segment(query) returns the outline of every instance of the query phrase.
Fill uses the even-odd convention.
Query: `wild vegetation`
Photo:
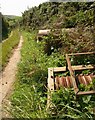
[[[47,110],[47,94],[48,89],[47,87],[48,67],[61,67],[66,65],[65,55],[66,53],[81,52],[95,51],[95,39],[94,35],[95,31],[94,20],[94,10],[95,2],[83,3],[73,2],[61,3],[52,3],[44,3],[36,7],[32,8],[28,10],[23,13],[22,20],[20,23],[23,29],[29,32],[23,32],[24,41],[23,46],[21,52],[21,61],[18,67],[17,80],[15,86],[14,92],[10,98],[11,104],[10,108],[8,110],[14,118],[43,118],[49,119],[48,118],[54,119],[79,120],[95,120],[95,95],[82,96],[77,99],[74,93],[72,87],[71,89],[63,88],[57,91],[52,94],[52,102],[51,100],[52,107]],[[47,36],[43,37],[41,41],[37,43],[37,29],[49,29],[53,31]],[[79,64],[89,62],[85,57],[83,61],[79,57],[78,62]],[[95,82],[94,79],[90,86],[91,87],[95,88]],[[78,86],[84,90],[89,89],[84,86]],[[95,57],[92,57],[93,64],[95,64]],[[82,71],[84,75],[90,71]],[[59,29],[59,31],[55,29]]]
[[[19,22],[21,19],[21,17],[20,16],[8,15],[4,15],[4,18],[8,21],[9,25],[9,29],[11,30],[17,27],[18,25],[19,27]]]
[[[49,118],[56,119],[63,118],[69,120],[75,119],[79,120],[90,119],[94,120],[95,115],[94,110],[95,104],[94,99],[95,101],[95,96],[92,95],[88,96],[83,96],[78,99],[80,100],[77,100],[72,88],[70,89],[65,88],[54,92],[52,96],[52,105],[53,107],[48,110],[46,109],[47,107],[47,75],[48,73],[47,72],[49,67],[65,66],[66,63],[64,55],[56,51],[55,51],[50,55],[45,54],[44,49],[45,42],[44,41],[37,43],[35,40],[35,34],[25,33],[24,34],[24,42],[23,47],[21,51],[22,58],[20,63],[19,66],[17,77],[17,81],[18,80],[15,84],[15,87],[14,92],[11,97],[11,109],[9,110],[11,113],[13,117],[18,118],[44,118],[48,119]]]
[[[42,37],[42,40],[46,41],[45,42],[45,49],[44,47],[45,53],[47,53],[49,56],[52,52],[53,51],[57,51],[61,53],[62,54],[71,53],[82,52],[95,51],[95,46],[94,48],[95,44],[94,32],[94,28],[89,28],[91,27],[85,28],[81,27],[79,28],[75,28],[67,29],[65,28],[61,30],[52,30],[52,31],[48,36],[44,37]],[[51,49],[52,47],[53,49],[53,50]]]
[[[19,26],[19,22],[21,19],[22,18],[18,16],[8,15],[4,15],[0,14],[0,16],[2,20],[2,40],[4,40],[8,38],[12,30],[18,26]]]
[[[8,23],[5,19],[3,15],[0,13],[0,16],[2,20],[2,40],[7,38],[9,33],[9,29],[7,28],[9,28],[9,24]],[[1,41],[0,40],[0,42],[1,42]]]
[[[19,65],[19,70],[17,75],[18,81],[18,83],[16,83],[16,87],[13,94],[11,98],[12,105],[11,112],[14,117],[19,118],[44,118],[48,117],[47,112],[46,114],[47,92],[47,73],[48,67],[55,66],[63,66],[65,65],[64,56],[61,56],[60,53],[54,53],[50,56],[46,56],[48,55],[44,54],[43,45],[44,47],[44,42],[38,43],[38,45],[34,39],[33,39],[35,35],[27,33],[28,34],[25,34],[23,47],[21,53],[22,57],[21,61]]]
[[[95,2],[68,2],[64,3],[56,2],[48,2],[41,4],[37,7],[30,8],[30,9],[25,11],[22,16],[22,24],[23,28],[31,32],[33,31],[31,30],[47,29],[51,29],[55,35],[48,36],[49,38],[46,38],[48,43],[47,44],[48,48],[46,49],[50,49],[50,46],[53,44],[54,49],[59,49],[64,53],[69,52],[67,53],[76,52],[95,51],[95,26],[94,22],[95,24],[94,18],[95,20],[94,12]],[[50,40],[52,41],[48,41],[48,40],[51,36],[51,39],[53,36],[53,39]],[[58,32],[56,34],[56,31],[60,31]],[[51,54],[51,53],[52,52],[48,53]]]
[[[0,44],[0,50],[1,48],[0,55],[0,62],[1,66],[0,67],[0,71],[5,67],[7,63],[12,52],[12,51],[18,43],[19,41],[19,36],[20,38],[19,34],[20,36],[18,27],[19,25],[20,17],[15,16],[11,15],[12,16],[8,15],[2,15],[2,13],[0,13],[0,15],[2,23],[1,25],[2,25],[1,31],[2,35],[1,34],[2,40],[0,42],[3,42],[1,43]]]
[[[57,29],[64,28],[74,28],[79,25],[84,25],[85,27],[87,26],[91,26],[95,23],[93,21],[95,17],[94,14],[94,12],[95,2],[68,2],[64,3],[60,2],[47,2],[42,4],[41,3],[38,7],[34,7],[30,9],[25,11],[22,16],[23,18],[22,23],[24,26],[24,28],[30,31],[34,29],[45,29],[49,28],[50,29],[54,29],[55,27],[55,29],[59,28]]]

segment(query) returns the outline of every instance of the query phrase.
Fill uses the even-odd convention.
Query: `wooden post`
[[[87,52],[81,53],[77,53],[67,54],[70,56],[74,55],[75,56],[80,55],[84,55],[95,54],[95,50],[94,52]]]
[[[48,108],[52,107],[51,103],[51,99],[52,93],[54,90],[54,77],[53,68],[48,68],[48,89],[47,102],[47,108]]]

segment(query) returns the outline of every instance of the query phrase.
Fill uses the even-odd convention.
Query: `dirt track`
[[[6,95],[7,97],[10,92],[12,86],[15,80],[15,76],[17,72],[17,66],[20,61],[21,55],[20,56],[20,51],[22,46],[23,40],[22,35],[20,38],[20,41],[16,49],[15,49],[13,54],[9,61],[9,62],[5,68],[5,69],[2,73],[1,77],[0,78],[0,108],[2,108],[2,101],[4,101],[4,100],[6,97]],[[1,114],[1,109],[0,112]]]

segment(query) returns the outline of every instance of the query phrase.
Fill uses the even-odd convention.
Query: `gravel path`
[[[1,101],[6,101],[7,100],[7,96],[9,95],[13,84],[15,80],[15,76],[17,72],[17,66],[20,61],[21,55],[20,56],[20,51],[22,46],[23,40],[22,36],[20,37],[20,41],[16,49],[15,49],[13,54],[9,61],[9,62],[2,73],[2,75],[0,77],[0,107],[2,111],[2,104],[3,102]],[[3,114],[0,115],[1,117],[2,115]],[[1,111],[0,113],[2,113]]]

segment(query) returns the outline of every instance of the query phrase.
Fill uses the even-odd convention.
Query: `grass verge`
[[[37,43],[34,39],[35,39],[35,35],[33,32],[32,34],[28,33],[24,33],[23,35],[24,39],[23,48],[22,46],[21,55],[21,61],[18,68],[17,78],[17,82],[15,83],[15,87],[14,92],[11,97],[10,99],[11,103],[11,107],[9,111],[11,112],[11,114],[14,118],[18,118],[20,119],[25,118],[23,119],[30,118],[28,119],[39,118],[47,119],[49,118],[59,120],[57,119],[76,120],[90,120],[88,119],[94,120],[95,115],[94,114],[93,109],[95,106],[95,96],[89,96],[83,97],[83,96],[78,99],[80,100],[76,100],[76,98],[72,89],[62,89],[58,91],[55,91],[52,96],[52,109],[51,107],[48,111],[46,110],[47,104],[47,82],[48,68],[51,67],[64,66],[65,64],[65,58],[58,52],[54,52],[49,56],[47,56],[44,52],[44,45],[45,45],[44,41],[42,42]]]
[[[11,55],[12,51],[14,48],[18,43],[20,38],[19,34],[18,29],[14,29],[16,30],[13,30],[13,33],[6,41],[2,42],[2,63],[1,63],[3,68],[4,68],[9,59],[10,55]]]
[[[59,64],[59,62],[62,66],[65,64],[64,60],[64,56],[59,55],[61,54],[54,53],[50,56],[48,56],[45,54],[44,53],[43,46],[44,48],[44,42],[38,43],[34,40],[35,36],[35,34],[24,33],[23,35],[24,39],[23,48],[22,46],[21,54],[22,56],[21,61],[19,65],[17,77],[17,81],[15,84],[15,88],[14,92],[11,97],[11,108],[10,110],[13,117],[18,118],[45,118],[49,117],[49,116],[46,111],[47,97],[47,90],[46,85],[47,87],[47,81],[48,67],[54,66],[58,66]]]

